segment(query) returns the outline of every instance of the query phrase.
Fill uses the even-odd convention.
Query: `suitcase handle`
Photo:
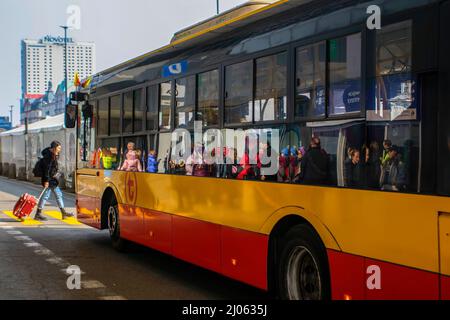
[[[47,190],[49,188],[44,188],[37,199],[37,202],[38,204],[44,194]]]

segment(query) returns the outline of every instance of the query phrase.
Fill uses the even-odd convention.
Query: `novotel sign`
[[[55,37],[48,35],[42,39],[43,44],[44,43],[48,43],[63,44],[65,43],[64,38],[65,37],[57,36],[59,37]],[[67,38],[67,43],[74,43],[73,38]]]

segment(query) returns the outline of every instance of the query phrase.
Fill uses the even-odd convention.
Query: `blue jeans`
[[[42,210],[46,203],[49,199],[52,192],[54,194],[57,202],[60,209],[64,209],[63,195],[59,187],[57,186],[55,187],[50,187],[45,191],[38,204],[38,209]]]

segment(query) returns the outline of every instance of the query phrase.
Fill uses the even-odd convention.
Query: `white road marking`
[[[81,284],[82,288],[87,289],[93,289],[106,288],[106,286],[102,283],[96,280],[89,280],[85,281],[82,281]]]
[[[32,241],[32,239],[30,237],[26,236],[16,236],[14,237],[16,240],[23,241]]]
[[[42,245],[36,242],[27,242],[23,244],[27,247],[41,247]]]
[[[61,258],[56,256],[52,251],[44,247],[39,243],[34,241],[31,237],[23,235],[21,237],[22,232],[15,230],[13,226],[4,226],[0,225],[0,229],[4,229],[7,233],[11,235],[15,235],[14,238],[19,241],[29,241],[22,243],[27,247],[36,248],[34,251],[35,254],[45,256],[50,256],[46,260],[47,262],[58,266],[63,269],[60,270],[66,274],[67,274],[67,268],[72,265],[65,261]],[[82,289],[98,290],[99,297],[97,298],[100,300],[128,300],[124,297],[109,291],[105,285],[99,281],[95,280],[87,280],[81,282]],[[81,271],[81,275],[87,274],[85,272]]]
[[[16,231],[12,230],[10,231],[6,231],[8,234],[13,235],[17,235],[24,234],[20,231]]]
[[[102,300],[128,300],[124,297],[122,296],[102,296],[104,297],[100,297],[97,299]]]

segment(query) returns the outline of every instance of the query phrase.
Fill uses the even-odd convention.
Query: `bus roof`
[[[261,0],[257,1],[249,1],[233,9],[224,12],[218,15],[177,32],[168,45],[162,47],[112,67],[93,75],[93,86],[102,82],[94,80],[102,76],[115,74],[126,69],[131,66],[141,62],[146,59],[157,54],[168,53],[174,50],[179,50],[216,37],[229,32],[235,29],[288,10],[294,7],[312,2],[315,0]]]

